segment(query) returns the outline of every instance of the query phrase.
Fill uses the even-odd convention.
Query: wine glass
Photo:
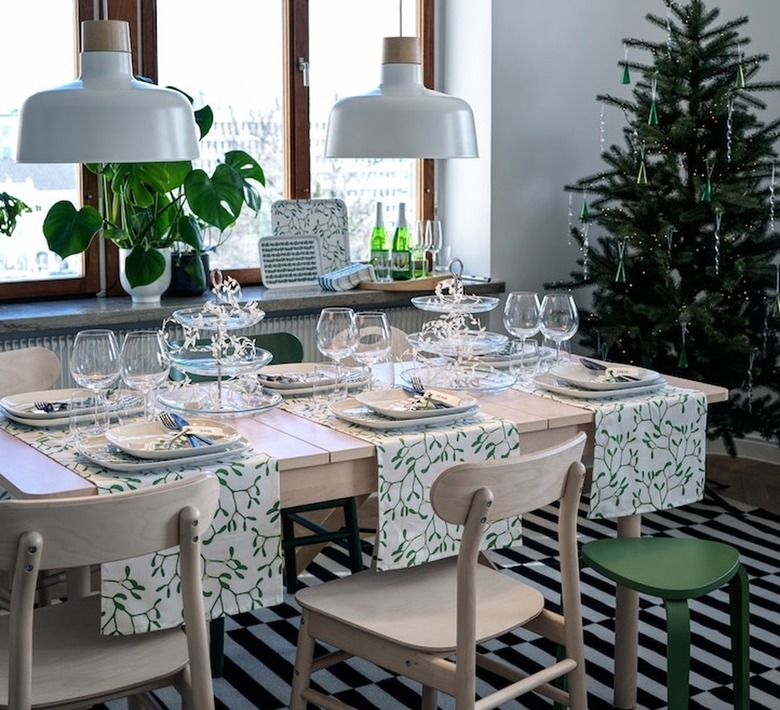
[[[526,340],[539,332],[541,328],[541,308],[538,296],[535,292],[521,291],[513,291],[508,294],[505,304],[503,318],[505,328],[510,334],[520,339],[519,354],[522,360],[522,354],[526,349]]]
[[[120,369],[119,347],[115,334],[109,329],[89,329],[78,332],[74,340],[69,361],[69,370],[74,381],[82,387],[93,391],[94,403],[94,417],[93,428],[96,433],[102,433],[103,427],[100,422],[99,414],[103,404],[103,391],[111,387],[119,379]]]
[[[443,239],[442,226],[440,220],[426,220],[426,239],[425,237],[427,251],[431,254],[431,273],[435,272],[439,269],[438,257],[443,245]]]
[[[412,252],[412,260],[413,278],[421,278],[427,276],[427,246],[426,239],[427,233],[425,220],[418,220],[415,224],[413,235]]]
[[[168,378],[171,365],[171,359],[162,333],[157,330],[138,330],[129,332],[125,335],[120,354],[120,369],[122,379],[127,386],[142,393],[144,404],[144,419],[148,421],[152,410],[150,399],[152,392]]]
[[[541,330],[544,336],[554,341],[556,346],[556,365],[560,364],[561,343],[572,338],[577,331],[579,322],[578,312],[573,296],[568,293],[551,293],[544,296],[541,306]]]
[[[335,362],[336,380],[335,396],[340,398],[340,383],[343,377],[342,360],[352,354],[356,346],[357,330],[355,314],[351,308],[334,307],[322,309],[316,327],[316,344],[320,353]]]
[[[368,377],[368,387],[369,391],[373,389],[373,365],[385,360],[390,353],[392,341],[390,327],[385,312],[362,312],[355,315],[357,330],[356,346],[351,356],[366,368]]]

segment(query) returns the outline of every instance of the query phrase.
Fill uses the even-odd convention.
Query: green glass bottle
[[[377,202],[375,224],[371,233],[370,254],[370,263],[374,266],[375,277],[377,281],[384,282],[391,281],[391,259],[389,239],[385,226],[383,216],[383,206],[382,202]]]
[[[398,217],[393,239],[392,250],[392,279],[400,281],[405,280],[409,280],[412,276],[412,268],[411,237],[405,214],[405,203],[399,203],[398,213]]]

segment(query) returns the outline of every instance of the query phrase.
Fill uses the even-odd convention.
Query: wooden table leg
[[[636,706],[636,699],[638,647],[638,623],[639,605],[638,594],[632,590],[619,586],[616,590],[615,634],[614,706],[621,710],[628,710]],[[641,533],[641,515],[636,515],[618,518],[617,529],[619,537],[639,537]]]

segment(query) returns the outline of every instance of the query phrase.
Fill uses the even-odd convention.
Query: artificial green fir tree
[[[633,56],[645,51],[649,62],[620,60],[620,70],[635,82],[630,100],[604,94],[596,98],[604,105],[619,108],[626,120],[623,146],[612,145],[600,155],[608,168],[565,187],[584,199],[579,225],[570,230],[582,251],[581,267],[564,286],[593,289],[592,309],[581,314],[582,343],[600,356],[730,388],[730,403],[713,407],[708,420],[711,437],[722,437],[730,453],[735,453],[735,439],[753,431],[776,441],[780,439],[779,366],[780,297],[777,292],[780,236],[774,229],[775,149],[780,120],[765,124],[755,114],[764,106],[757,93],[780,88],[780,83],[758,81],[759,70],[767,55],[745,55],[749,40],[739,34],[746,16],[718,25],[719,9],[708,9],[700,0],[666,3],[667,17],[648,14],[646,20],[661,31],[660,41],[624,39]]]

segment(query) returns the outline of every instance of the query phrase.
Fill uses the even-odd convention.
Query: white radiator
[[[322,359],[316,348],[316,334],[315,330],[318,314],[275,317],[269,316],[244,334],[286,331],[294,333],[302,340],[305,361],[316,361]],[[75,334],[50,336],[44,335],[6,340],[0,341],[0,351],[4,351],[36,346],[50,349],[59,357],[61,365],[60,379],[54,387],[71,387],[75,386],[70,377],[67,364],[71,345]],[[388,310],[388,317],[390,324],[406,332],[415,332],[421,329],[423,323],[431,318],[432,314],[410,307]],[[126,330],[115,331],[120,339]]]

